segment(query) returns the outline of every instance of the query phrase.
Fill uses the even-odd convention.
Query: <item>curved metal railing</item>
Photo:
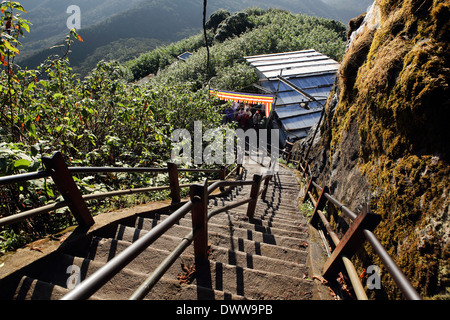
[[[314,211],[311,218],[311,223],[315,224],[320,220],[325,228],[335,246],[335,247],[324,267],[324,277],[329,279],[333,278],[340,269],[343,264],[348,274],[356,295],[359,300],[367,300],[367,296],[363,287],[360,279],[350,259],[363,244],[367,240],[381,260],[406,299],[411,300],[421,300],[420,296],[377,238],[372,232],[380,221],[381,217],[370,212],[365,206],[359,215],[353,212],[332,196],[330,194],[327,186],[322,187],[316,183],[315,179],[312,174],[309,162],[305,161],[301,155],[299,160],[292,160],[299,155],[292,152],[287,156],[287,162],[297,162],[297,170],[302,171],[305,178],[309,177],[309,181],[303,201],[311,200],[314,206]],[[331,203],[339,211],[353,222],[349,229],[340,240],[336,234],[332,229],[323,211],[327,203]],[[313,193],[314,188],[319,194],[317,200]]]

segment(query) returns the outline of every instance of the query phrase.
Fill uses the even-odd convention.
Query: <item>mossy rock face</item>
[[[343,197],[342,201],[355,211],[365,201],[370,202],[372,211],[381,215],[383,219],[375,231],[382,243],[422,296],[432,298],[449,298],[450,224],[448,216],[450,179],[449,150],[450,132],[449,128],[450,101],[448,79],[450,79],[449,48],[448,42],[450,5],[449,1],[417,0],[398,1],[394,0],[376,0],[375,5],[379,11],[379,28],[366,28],[352,41],[343,60],[334,99],[329,99],[326,116],[321,128],[321,141],[316,144],[312,155],[319,164],[315,168],[320,180],[325,184],[332,185],[334,193]],[[398,298],[403,297],[383,267],[383,297]],[[367,189],[361,188],[362,196],[350,198],[345,196],[347,187],[352,184],[367,185]],[[367,245],[367,254],[357,256],[363,266],[368,262],[382,264]],[[355,146],[359,148],[355,159]],[[348,162],[349,157],[355,161]]]

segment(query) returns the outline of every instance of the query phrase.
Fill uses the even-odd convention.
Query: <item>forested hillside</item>
[[[218,11],[222,13],[215,25],[210,23],[211,27],[208,31],[209,42],[213,45],[211,49],[211,68],[210,73],[212,86],[222,89],[236,89],[245,87],[255,82],[257,78],[255,71],[245,63],[243,56],[308,49],[313,48],[339,61],[344,53],[346,35],[346,29],[344,25],[336,21],[297,14],[297,15],[281,10],[248,9],[240,13],[232,14],[226,10]],[[135,80],[164,69],[157,77],[157,81],[162,81],[170,83],[191,83],[197,90],[207,81],[205,71],[206,51],[201,34],[188,39],[153,51],[142,55],[126,64],[130,69]],[[186,51],[197,51],[187,62],[176,62],[176,56]]]
[[[130,60],[147,51],[152,50],[162,44],[168,44],[196,34],[201,30],[202,16],[202,1],[159,0],[145,1],[141,0],[125,1],[48,0],[37,1],[33,0],[27,0],[23,3],[29,10],[23,17],[33,22],[33,33],[23,39],[24,49],[18,60],[22,66],[35,67],[46,57],[52,54],[59,54],[58,50],[48,50],[52,46],[61,41],[67,32],[66,21],[70,14],[66,13],[68,5],[78,5],[81,10],[81,30],[77,30],[83,36],[84,42],[74,46],[71,61],[72,68],[84,76],[94,67],[97,62],[105,56],[120,61]],[[240,1],[234,0],[227,1],[212,0],[208,2],[208,15],[221,8],[233,13],[255,6],[262,8],[278,8],[293,12],[334,19],[347,24],[348,20],[364,12],[372,0],[339,0],[327,3],[315,0],[295,0],[263,1],[249,0]],[[119,49],[125,48],[129,50],[127,56],[121,53]]]
[[[67,37],[62,51],[73,50],[68,56],[45,60],[37,70],[23,70],[13,62],[19,49],[14,39],[22,39],[21,33],[28,37],[27,28],[33,33],[33,27],[16,15],[24,9],[19,5],[11,4],[2,8],[1,25],[10,29],[2,33],[1,57],[3,65],[0,80],[0,175],[31,172],[42,168],[41,158],[60,150],[69,165],[92,166],[165,166],[171,155],[171,134],[174,129],[185,128],[192,131],[194,120],[202,120],[204,129],[221,126],[222,108],[217,100],[209,98],[207,89],[208,81],[221,88],[237,89],[256,81],[256,72],[243,62],[243,55],[314,48],[339,60],[344,51],[346,27],[334,21],[276,10],[251,9],[239,14],[227,13],[219,25],[211,24],[208,34],[211,49],[211,67],[207,70],[204,40],[201,33],[173,44],[161,47],[126,64],[115,62],[100,62],[85,79],[77,77],[71,67],[72,56],[86,40],[86,34],[79,35],[73,30]],[[0,189],[1,206],[0,216],[4,216],[56,201],[60,198],[50,180],[43,182],[38,180]],[[55,215],[45,215],[26,224],[0,230],[1,251],[16,248],[26,241],[69,225],[73,222],[70,213],[60,209]],[[82,191],[106,191],[124,186],[133,187],[165,184],[167,178],[153,175],[139,177],[121,174],[75,178]],[[128,198],[128,200],[116,199],[112,202],[95,201],[90,203],[93,213],[114,206],[123,206],[127,200],[137,204],[149,199]],[[158,76],[145,85],[136,85],[133,81],[159,70]],[[177,63],[175,56],[187,50],[195,53],[186,63]],[[162,199],[168,195],[163,192],[154,195],[154,199]]]

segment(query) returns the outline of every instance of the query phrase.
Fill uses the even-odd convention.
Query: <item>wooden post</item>
[[[55,152],[52,157],[43,157],[42,160],[46,168],[50,170],[52,178],[57,188],[63,197],[69,204],[69,208],[81,227],[91,227],[95,222],[83,198],[81,193],[76,184],[60,152]]]
[[[272,176],[268,176],[267,178],[266,176],[264,183],[264,187],[263,191],[261,195],[261,199],[264,200],[265,200],[265,199],[267,192],[268,186],[270,182],[270,181],[272,178]]]
[[[262,175],[254,175],[253,178],[253,182],[250,197],[252,199],[248,204],[247,215],[251,220],[254,216],[254,215],[258,198],[258,194],[259,192],[262,179]]]
[[[361,212],[339,242],[335,249],[330,256],[324,266],[324,270],[323,275],[325,279],[330,280],[337,276],[343,264],[342,257],[344,256],[350,259],[364,243],[365,237],[363,233],[364,229],[372,231],[378,224],[381,220],[381,216],[370,212],[367,206],[364,206]]]
[[[315,178],[313,177],[312,177],[309,182],[307,188],[305,192],[305,197],[304,195],[303,203],[305,203],[309,197],[309,192],[312,191],[313,186],[313,182],[315,182]]]
[[[307,161],[305,165],[305,169],[303,175],[305,178],[307,175],[308,168],[309,164],[309,161]]]
[[[168,169],[170,188],[171,192],[172,204],[177,204],[181,202],[180,193],[179,181],[177,165],[174,163],[170,163],[170,162],[166,165],[168,165]]]
[[[222,165],[220,171],[219,175],[219,179],[222,181],[226,179],[226,166]],[[220,191],[222,192],[226,189],[224,187],[220,187]]]
[[[207,212],[208,194],[207,189],[208,185],[206,179],[203,184],[195,184],[190,187],[190,198],[194,205],[192,212],[192,224],[195,236],[194,241],[194,252],[196,263],[200,263],[208,259],[208,242],[207,219]]]
[[[237,168],[236,173],[239,181],[240,180],[242,179],[242,168],[243,170],[242,164],[237,164]]]
[[[226,166],[222,165],[220,170],[219,177],[220,180],[225,180],[226,176]]]
[[[324,186],[320,195],[318,199],[313,213],[310,222],[313,226],[314,225],[318,217],[318,215],[317,211],[319,210],[323,210],[324,206],[325,207],[327,200],[324,194],[329,192],[329,190],[327,186]]]
[[[292,154],[292,146],[291,149],[288,153],[286,160],[286,164],[287,166],[290,162]]]
[[[302,164],[303,158],[301,154],[300,157],[298,161],[297,169],[299,172],[302,167]]]

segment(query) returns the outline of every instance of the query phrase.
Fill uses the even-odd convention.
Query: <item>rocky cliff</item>
[[[448,81],[450,77],[449,54],[449,32],[450,2],[434,0],[376,0],[366,14],[350,22],[349,43],[346,54],[342,62],[334,93],[327,102],[325,116],[309,157],[314,164],[313,172],[321,183],[330,186],[331,193],[357,213],[362,203],[369,203],[372,211],[382,216],[382,221],[375,232],[382,243],[422,296],[433,298],[450,298],[450,267],[449,177],[450,105]],[[401,294],[382,266],[382,278],[383,290],[373,293],[399,299]],[[358,256],[365,263],[383,265],[368,246]],[[305,151],[311,141],[310,135],[301,146]]]

